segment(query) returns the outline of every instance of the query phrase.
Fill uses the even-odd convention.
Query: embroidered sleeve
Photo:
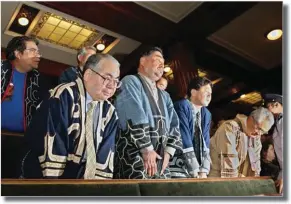
[[[216,146],[219,146],[221,150],[219,157],[221,160],[221,177],[238,177],[238,173],[239,161],[238,153],[236,147],[237,141],[237,135],[239,132],[239,126],[231,121],[224,124],[225,125],[224,129],[221,133],[220,137],[218,141],[220,143]]]
[[[262,146],[260,137],[259,137],[254,140],[255,151],[256,159],[255,163],[256,161],[255,166],[256,170],[255,172],[255,176],[260,176],[261,168],[261,158],[260,160]]]
[[[183,156],[185,161],[186,167],[187,170],[192,177],[197,177],[199,170],[199,164],[195,155],[194,150],[193,143],[192,141],[193,137],[190,130],[192,127],[188,126],[190,125],[190,120],[192,119],[191,110],[187,110],[187,106],[183,105],[183,102],[176,102],[175,105],[175,110],[179,118],[179,122],[181,135],[183,148]]]
[[[69,108],[72,104],[67,103],[68,94],[66,90],[62,92],[62,90],[56,89],[53,92],[52,90],[50,98],[46,100],[41,104],[28,128],[26,133],[26,137],[32,150],[38,155],[38,159],[42,170],[43,178],[62,178],[66,165],[68,154],[68,149],[69,139],[68,134],[69,118],[70,112]]]
[[[208,150],[204,152],[203,159],[204,157],[202,164],[200,168],[200,172],[206,173],[208,175],[210,170],[211,164],[211,160],[209,150]]]
[[[182,144],[182,140],[180,132],[179,123],[179,119],[177,114],[174,108],[174,106],[171,99],[170,100],[170,96],[168,96],[167,106],[169,115],[170,125],[169,134],[166,147],[165,150],[166,151],[172,156],[173,156],[176,150],[182,150],[183,146]]]
[[[101,128],[103,133],[102,136],[102,140],[99,146],[97,156],[97,166],[96,177],[100,179],[108,179],[113,178],[114,164],[115,141],[117,135],[118,119],[116,112],[113,106],[114,105],[110,105],[109,109],[107,112],[105,117],[103,117],[102,128]]]

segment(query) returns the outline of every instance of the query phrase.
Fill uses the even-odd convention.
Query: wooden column
[[[187,88],[189,83],[191,79],[198,75],[198,67],[195,61],[194,53],[189,49],[185,43],[177,43],[175,44],[169,48],[169,59],[171,62],[171,69],[173,70],[174,78],[174,85],[170,88],[171,90],[172,99],[175,100],[186,97],[187,92]]]

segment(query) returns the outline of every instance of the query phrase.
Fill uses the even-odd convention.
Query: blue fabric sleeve
[[[142,85],[140,81],[135,76],[131,75],[132,76],[127,76],[123,78],[122,82],[121,91],[117,96],[115,103],[116,108],[120,123],[120,126],[123,131],[127,131],[127,130],[131,132],[130,136],[129,141],[133,142],[137,149],[143,151],[144,149],[153,150],[153,146],[151,142],[149,131],[149,122],[148,118],[150,113],[143,109],[143,101],[141,100],[144,96],[142,94]]]

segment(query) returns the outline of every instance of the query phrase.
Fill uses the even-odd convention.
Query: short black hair
[[[261,155],[261,159],[266,159],[264,157],[264,153],[268,151],[269,148],[272,144],[274,146],[273,140],[269,138],[267,139],[263,142],[262,141]]]
[[[147,51],[142,52],[140,56],[140,58],[144,56],[148,56],[152,54],[152,53],[156,51],[161,53],[163,56],[163,52],[161,48],[157,47],[151,47],[147,49],[145,50]]]
[[[212,83],[208,78],[204,77],[196,77],[194,78],[190,81],[190,82],[188,86],[187,93],[187,94],[190,99],[191,95],[191,90],[193,89],[198,90],[203,86],[210,84],[211,88],[213,88],[213,84]]]
[[[39,43],[40,42],[36,39],[32,37],[24,36],[16,36],[18,37],[14,37],[8,44],[5,52],[6,54],[6,59],[10,61],[14,60],[16,57],[14,53],[16,50],[22,53],[23,53],[26,48],[26,42],[32,41],[33,43],[34,41],[37,46]]]

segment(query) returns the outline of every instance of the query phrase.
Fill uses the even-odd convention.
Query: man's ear
[[[83,77],[84,81],[88,81],[89,78],[91,73],[90,74],[91,70],[89,69],[88,69],[84,72]]]
[[[197,92],[197,90],[195,89],[191,89],[191,96],[195,96]]]
[[[145,60],[146,60],[144,56],[140,58],[140,65],[142,65],[143,66],[145,62]]]
[[[21,53],[17,50],[15,50],[14,53],[16,59],[20,59],[20,57]]]
[[[82,60],[82,55],[80,53],[77,57],[79,62],[83,61]]]

